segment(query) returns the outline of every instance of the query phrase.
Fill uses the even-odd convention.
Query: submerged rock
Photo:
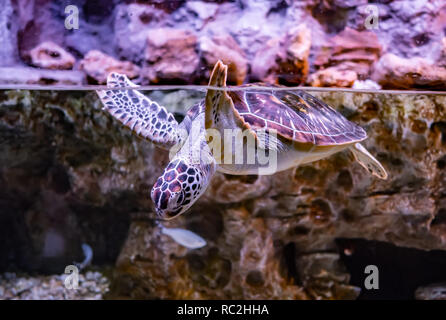
[[[65,286],[66,275],[37,276],[23,275],[18,275],[14,273],[10,273],[0,274],[0,299],[3,300],[98,300],[103,299],[109,290],[109,281],[102,273],[95,271],[87,271],[89,272],[79,274],[78,280],[78,285],[77,289],[67,289]]]
[[[0,95],[0,120],[2,155],[0,161],[0,182],[5,186],[0,193],[2,220],[0,227],[0,269],[12,265],[29,271],[60,272],[65,266],[83,258],[81,244],[88,243],[94,251],[93,263],[112,262],[119,255],[112,283],[111,296],[141,298],[186,298],[325,299],[357,297],[359,289],[349,284],[349,278],[337,256],[336,238],[357,238],[382,241],[403,247],[446,250],[445,207],[442,196],[446,191],[445,158],[445,97],[441,95],[394,95],[332,92],[315,94],[364,127],[371,137],[363,143],[388,171],[390,179],[383,181],[373,178],[345,151],[324,160],[269,176],[228,176],[218,173],[203,197],[185,214],[167,223],[164,227],[189,229],[207,241],[206,247],[190,251],[163,234],[156,224],[149,193],[152,186],[168,161],[167,153],[136,137],[101,110],[95,93],[6,91]],[[173,111],[181,112],[202,95],[192,96],[185,90],[173,93],[153,92],[152,97]]]
[[[446,248],[446,239],[440,217],[443,209],[439,197],[446,186],[441,161],[445,148],[441,126],[446,100],[441,96],[324,93],[317,95],[338,108],[352,120],[363,125],[371,137],[364,143],[389,171],[389,181],[380,181],[369,176],[346,151],[315,163],[266,177],[227,177],[218,173],[205,195],[190,212],[171,222],[170,226],[189,227],[206,239],[208,245],[202,249],[190,252],[171,242],[158,238],[151,225],[136,219],[130,229],[130,235],[118,260],[115,293],[137,297],[154,297],[159,293],[162,298],[276,298],[353,299],[359,295],[359,288],[349,285],[349,277],[336,253],[335,238],[361,238],[379,240],[404,247],[413,247],[426,250]],[[220,189],[234,181],[239,183],[224,193],[226,197],[222,202]],[[246,191],[235,191],[242,186]]]
[[[306,289],[311,297],[315,299],[356,299],[360,292],[360,288],[349,285],[350,276],[340,260],[340,255],[333,253],[314,253],[312,254],[307,254],[297,257],[296,261],[297,265],[297,269],[302,279],[303,285]]]
[[[156,298],[285,299],[355,299],[363,278],[352,280],[353,274],[363,276],[364,270],[348,273],[339,259],[352,253],[355,248],[345,247],[341,253],[336,239],[376,240],[400,248],[417,248],[429,255],[432,249],[446,251],[446,97],[442,95],[404,94],[396,95],[332,92],[314,94],[339,110],[351,120],[363,126],[370,136],[364,143],[389,172],[389,180],[381,181],[369,176],[346,151],[320,161],[269,176],[229,176],[217,173],[205,195],[185,215],[166,223],[166,227],[189,229],[207,241],[205,247],[191,251],[177,244],[156,224],[149,190],[168,161],[167,153],[134,136],[104,112],[94,92],[73,92],[10,90],[0,92],[0,269],[47,273],[62,273],[65,266],[83,258],[81,247],[86,242],[93,249],[94,264],[116,264],[110,297]],[[445,7],[443,1],[379,1],[379,28],[365,31],[366,0],[256,2],[244,0],[213,3],[198,1],[148,1],[141,3],[119,4],[101,1],[81,6],[80,30],[65,30],[63,11],[62,3],[46,2],[36,7],[32,1],[15,6],[15,1],[4,1],[0,19],[1,59],[0,82],[11,84],[85,84],[87,75],[102,84],[111,68],[151,83],[207,83],[209,67],[219,58],[231,64],[230,80],[238,84],[254,80],[295,85],[307,83],[316,86],[358,86],[406,89],[445,89],[446,54],[444,33]],[[62,44],[78,58],[85,55],[82,70],[47,70],[18,66],[18,57],[47,40]],[[150,92],[151,97],[181,118],[187,108],[203,96],[203,92]],[[0,297],[37,297],[29,287],[44,285],[25,278],[12,283],[10,274],[0,277]],[[443,297],[443,279],[413,285],[410,295],[421,299]],[[45,63],[35,66],[70,67],[72,60],[56,61],[44,49]],[[419,267],[420,272],[430,273],[432,269]],[[50,282],[60,287],[60,278]],[[374,83],[360,82],[370,78]],[[400,258],[397,253],[388,260]]]

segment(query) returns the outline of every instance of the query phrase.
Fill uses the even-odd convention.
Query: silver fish
[[[168,228],[161,226],[161,232],[166,235],[170,236],[174,241],[183,246],[190,249],[196,249],[204,247],[207,243],[206,240],[201,237],[195,233],[191,231],[179,228]]]
[[[81,245],[83,251],[84,257],[84,261],[83,261],[79,263],[74,262],[74,263],[79,269],[80,270],[84,269],[86,267],[91,264],[93,257],[93,251],[91,247],[88,244],[84,243]]]

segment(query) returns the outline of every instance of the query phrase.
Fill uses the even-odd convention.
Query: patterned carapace
[[[280,91],[270,92],[259,90],[250,90],[246,91],[229,91],[228,93],[231,98],[238,113],[243,119],[253,130],[266,129],[272,129],[276,130],[278,134],[287,139],[302,143],[309,143],[320,146],[327,145],[345,144],[364,140],[367,136],[366,132],[359,126],[347,120],[336,111],[326,104],[303,91]],[[264,108],[266,104],[269,108]]]

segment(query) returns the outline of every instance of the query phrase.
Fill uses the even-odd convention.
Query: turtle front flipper
[[[137,90],[129,89],[115,90],[96,90],[103,104],[103,109],[108,111],[114,117],[142,137],[163,148],[168,149],[179,142],[180,138],[178,130],[178,123],[172,114],[168,112],[165,108],[152,101]],[[108,75],[107,82],[107,86],[111,88],[130,87],[138,87],[124,75],[113,72]]]
[[[383,180],[387,179],[388,175],[386,171],[379,161],[374,158],[360,143],[356,143],[350,147],[350,148],[357,162],[360,164],[372,174]]]

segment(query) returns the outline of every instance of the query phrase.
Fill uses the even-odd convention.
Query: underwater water
[[[188,303],[169,301],[185,308],[166,307],[159,300],[201,300],[241,300],[233,304],[254,305],[251,301],[294,300],[290,312],[280,306],[286,317],[302,310],[300,300],[446,300],[446,56],[446,1],[438,0],[353,1],[349,0],[127,0],[65,1],[1,0],[0,21],[0,299],[136,299],[155,300],[149,309],[184,316]],[[199,113],[207,94],[208,113]],[[218,145],[227,129],[230,140]],[[239,113],[232,112],[229,96]],[[268,117],[268,130],[261,131]],[[238,142],[239,132],[246,143]]]
[[[64,289],[51,292],[40,289],[45,281],[64,282],[63,276],[50,280],[51,275],[63,274],[66,267],[75,264],[85,269],[85,287],[69,298],[142,297],[147,289],[151,298],[200,298],[240,299],[257,297],[281,299],[320,298],[385,298],[412,299],[440,292],[446,277],[443,271],[446,264],[445,241],[446,221],[446,92],[302,88],[331,106],[349,120],[361,126],[369,134],[363,144],[388,172],[388,180],[377,179],[362,168],[346,150],[317,161],[270,175],[234,175],[215,173],[206,191],[188,211],[172,220],[158,221],[149,192],[169,162],[169,153],[138,137],[106,112],[94,90],[104,88],[97,86],[78,87],[56,86],[50,90],[44,86],[4,86],[0,89],[0,267],[0,298],[12,298],[19,292],[25,296],[63,298]],[[139,90],[174,114],[177,121],[181,121],[190,107],[204,98],[206,86],[142,86]],[[384,274],[378,291],[368,290],[364,282],[364,268],[373,264]],[[17,288],[19,280],[30,283],[22,292]],[[178,290],[168,290],[166,275]],[[98,280],[98,287],[88,285],[88,277]],[[285,89],[269,87],[261,89],[270,92]],[[105,285],[111,278],[113,282],[112,290]],[[249,90],[230,86],[228,90]],[[132,279],[133,287],[128,287],[128,279]]]

